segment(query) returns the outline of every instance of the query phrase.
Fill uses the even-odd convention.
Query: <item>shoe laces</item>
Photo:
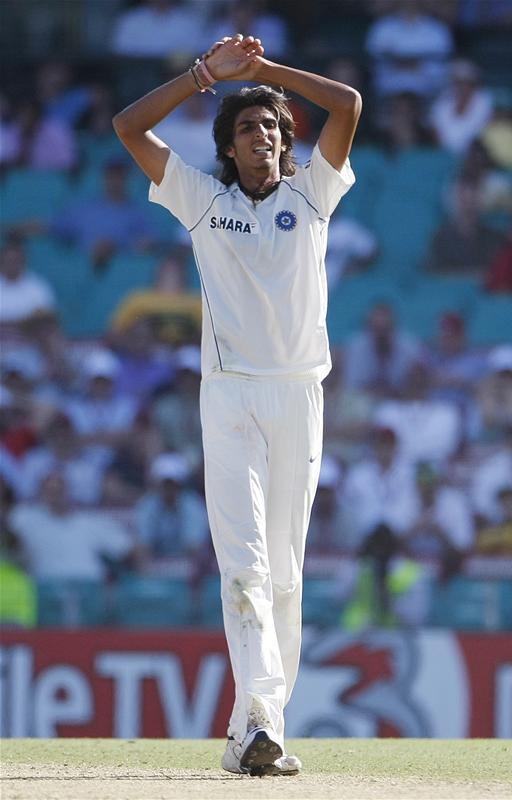
[[[247,730],[250,731],[257,727],[262,727],[267,728],[271,727],[271,723],[262,707],[258,705],[253,705],[249,713],[248,720]]]

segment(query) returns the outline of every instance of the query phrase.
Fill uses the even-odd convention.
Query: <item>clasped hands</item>
[[[237,34],[231,37],[227,36],[220,41],[215,42],[212,46],[202,57],[213,78],[218,81],[225,80],[252,80],[256,78],[263,61],[262,57],[264,50],[260,40],[252,36],[242,36],[242,34]]]

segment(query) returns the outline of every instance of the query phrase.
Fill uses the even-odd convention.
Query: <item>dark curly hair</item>
[[[227,149],[233,144],[234,124],[237,116],[243,109],[254,106],[261,106],[270,110],[277,118],[282,138],[282,142],[286,149],[281,153],[279,165],[281,176],[292,176],[295,172],[295,165],[292,148],[293,144],[295,124],[287,103],[285,95],[267,86],[262,85],[254,88],[245,87],[235,93],[229,94],[223,98],[213,124],[213,136],[216,146],[216,156],[221,165],[220,181],[227,186],[238,180],[238,173],[234,160],[226,154]]]

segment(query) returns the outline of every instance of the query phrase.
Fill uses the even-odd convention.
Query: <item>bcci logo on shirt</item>
[[[276,214],[275,218],[275,222],[278,228],[283,231],[289,231],[293,230],[296,226],[297,222],[297,218],[295,214],[288,210],[282,210]]]

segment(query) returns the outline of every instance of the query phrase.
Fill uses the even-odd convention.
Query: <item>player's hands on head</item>
[[[208,70],[216,80],[252,80],[256,78],[261,62],[264,50],[260,40],[251,36],[244,36],[240,33],[230,37],[224,37],[222,41],[215,42],[204,56]]]

